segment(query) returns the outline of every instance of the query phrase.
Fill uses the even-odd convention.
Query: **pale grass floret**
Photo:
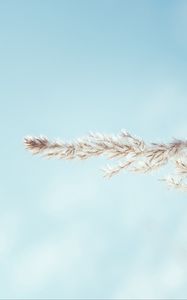
[[[105,155],[110,159],[116,159],[120,160],[117,165],[112,166],[108,165],[104,170],[104,176],[109,178],[117,174],[123,170],[127,170],[133,172],[146,173],[160,168],[170,162],[172,163],[176,174],[163,179],[168,185],[168,186],[187,191],[187,185],[184,181],[187,176],[187,141],[174,139],[171,143],[153,143],[147,144],[141,139],[131,135],[129,132],[123,130],[117,135],[106,135],[98,133],[91,133],[87,136],[76,140],[72,142],[65,142],[58,140],[51,141],[47,138],[42,136],[38,137],[34,137],[30,136],[25,138],[24,141],[26,148],[34,154],[39,154],[47,158],[55,158],[67,160],[78,159],[82,160],[97,156]]]

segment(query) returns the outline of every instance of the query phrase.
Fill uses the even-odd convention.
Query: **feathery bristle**
[[[54,157],[65,160],[78,159],[82,160],[98,156],[105,155],[110,159],[124,159],[114,167],[108,166],[105,170],[105,177],[109,178],[117,174],[123,170],[127,170],[131,172],[135,172],[146,173],[159,168],[171,161],[175,167],[177,179],[172,177],[166,179],[167,184],[178,189],[187,190],[187,185],[183,182],[187,174],[187,140],[184,141],[175,139],[170,143],[167,144],[163,143],[156,143],[146,144],[143,140],[133,136],[128,132],[123,130],[117,136],[109,135],[105,135],[98,133],[91,133],[87,136],[70,143],[58,141],[51,141],[45,137],[25,137],[24,142],[26,149],[35,154],[40,154],[45,157],[50,158]]]

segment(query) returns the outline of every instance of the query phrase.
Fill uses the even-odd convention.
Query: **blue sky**
[[[136,0],[52,1],[45,0],[19,1],[0,0],[0,74],[1,124],[0,131],[2,139],[1,148],[0,231],[0,299],[14,298],[21,299],[29,298],[84,299],[165,298],[182,299],[187,298],[187,197],[184,193],[169,190],[157,180],[159,173],[146,176],[123,173],[109,181],[103,179],[100,169],[107,162],[102,158],[79,162],[49,161],[34,157],[25,151],[22,142],[25,135],[45,135],[51,138],[73,139],[94,131],[117,134],[122,128],[149,141],[169,141],[172,137],[185,138],[187,129],[186,115],[187,77],[187,1]]]

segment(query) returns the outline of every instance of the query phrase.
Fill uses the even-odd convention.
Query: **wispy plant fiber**
[[[174,174],[162,179],[171,187],[187,191],[187,184],[185,184],[185,179],[187,176],[187,140],[182,140],[174,139],[169,143],[153,143],[147,144],[141,139],[131,135],[128,131],[122,131],[117,135],[106,135],[98,133],[91,133],[87,136],[76,140],[72,142],[52,141],[45,137],[26,137],[24,140],[25,147],[34,154],[39,154],[47,158],[55,158],[68,160],[75,159],[80,159],[82,160],[97,156],[105,155],[110,159],[118,159],[119,161],[116,165],[112,166],[108,165],[104,170],[104,176],[109,178],[117,174],[123,170],[127,170],[131,172],[135,172],[146,173],[162,167],[168,163],[171,162],[174,168]]]

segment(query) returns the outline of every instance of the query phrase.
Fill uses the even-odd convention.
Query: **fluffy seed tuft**
[[[176,174],[163,179],[168,185],[168,186],[187,191],[187,185],[184,181],[187,176],[187,141],[173,139],[173,142],[167,144],[163,143],[154,143],[146,144],[143,140],[133,136],[127,131],[123,130],[117,136],[111,135],[106,135],[98,133],[90,133],[87,137],[80,138],[70,143],[59,141],[51,141],[45,136],[35,137],[29,136],[24,139],[25,148],[33,154],[39,154],[48,158],[55,158],[67,160],[76,159],[84,160],[92,157],[104,155],[111,159],[120,159],[120,162],[114,166],[107,166],[104,170],[104,176],[109,178],[117,174],[122,170],[126,170],[130,172],[135,172],[146,173],[162,167],[169,162],[173,163]]]

